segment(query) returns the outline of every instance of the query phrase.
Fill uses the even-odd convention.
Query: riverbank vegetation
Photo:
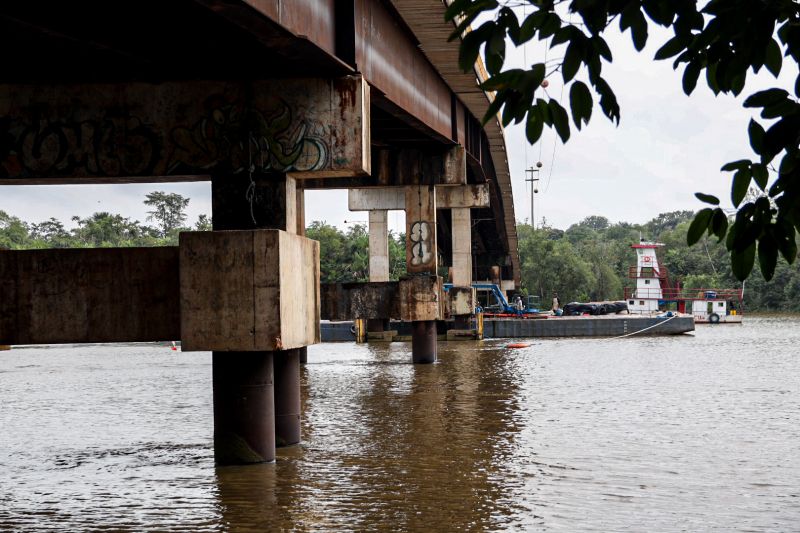
[[[518,233],[523,291],[547,301],[555,290],[563,301],[617,300],[623,298],[623,288],[631,282],[627,278],[628,268],[635,264],[635,255],[630,246],[642,238],[666,244],[658,253],[661,263],[667,268],[672,282],[680,280],[682,287],[699,288],[737,288],[741,286],[733,274],[725,245],[713,237],[704,237],[698,245],[688,247],[686,235],[694,215],[693,211],[677,211],[661,214],[644,224],[612,223],[604,216],[590,216],[564,230],[552,227],[544,221],[535,228],[528,224],[518,224]],[[144,203],[150,208],[148,220],[152,225],[106,212],[99,212],[85,218],[72,217],[72,227],[68,228],[60,221],[53,218],[39,223],[28,222],[0,211],[0,247],[15,249],[156,246],[177,245],[179,231],[212,229],[209,217],[202,215],[190,225],[184,213],[189,199],[156,191],[147,195]],[[306,230],[307,236],[321,242],[321,269],[323,282],[367,281],[369,276],[368,233],[364,225],[354,225],[344,230],[316,220]],[[752,311],[800,311],[800,265],[778,262],[773,281],[766,282],[760,272],[754,271],[745,283],[745,307]],[[389,241],[390,278],[396,280],[405,273],[404,235],[391,233]]]
[[[735,289],[743,286],[733,274],[725,244],[714,237],[705,237],[695,246],[687,246],[687,233],[695,213],[691,211],[677,211],[659,215],[645,224],[611,223],[603,216],[590,216],[564,230],[548,226],[546,222],[534,228],[527,224],[517,225],[523,286],[529,294],[542,296],[542,301],[548,301],[553,291],[557,291],[562,301],[616,300],[623,298],[623,287],[633,285],[633,280],[627,280],[629,267],[635,265],[635,255],[630,246],[642,238],[665,244],[658,252],[659,262],[667,268],[671,282],[680,281],[683,288]],[[800,268],[797,263],[790,265],[784,262],[778,262],[772,281],[766,282],[760,271],[754,270],[745,283],[744,299],[747,310],[800,311]]]

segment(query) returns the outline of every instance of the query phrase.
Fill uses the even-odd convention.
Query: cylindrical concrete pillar
[[[218,464],[241,464],[275,461],[275,412],[273,382],[273,352],[213,352],[212,374],[214,417],[214,447],[215,459]]]
[[[436,362],[437,358],[437,334],[436,321],[414,321],[412,324],[412,357],[413,363],[423,364]]]
[[[280,448],[300,443],[300,415],[301,411],[300,394],[300,351],[295,349],[274,352],[274,359],[275,429],[275,445]]]
[[[307,347],[303,347],[298,349],[299,351],[299,360],[300,364],[307,364],[308,358],[308,349]]]

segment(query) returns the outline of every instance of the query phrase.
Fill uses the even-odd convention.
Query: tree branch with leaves
[[[484,124],[499,114],[502,125],[525,123],[526,138],[533,144],[539,140],[545,127],[553,128],[564,143],[570,138],[571,130],[568,111],[555,99],[539,97],[544,80],[559,70],[569,90],[569,106],[574,126],[579,130],[590,121],[596,99],[603,115],[618,125],[621,111],[611,85],[602,77],[603,64],[613,62],[612,52],[603,35],[615,22],[623,33],[628,32],[637,51],[643,50],[648,40],[648,25],[655,24],[672,30],[673,36],[656,51],[654,60],[672,59],[675,71],[683,66],[682,89],[691,96],[702,73],[712,92],[739,95],[745,88],[749,71],[756,74],[764,68],[777,78],[786,61],[800,64],[800,4],[793,0],[711,0],[702,5],[692,0],[530,0],[521,2],[504,0],[453,0],[445,14],[456,26],[450,40],[461,39],[459,65],[466,72],[472,70],[481,52],[490,77],[482,83],[482,89],[494,92],[494,98],[483,118]],[[766,126],[752,119],[747,128],[751,146],[757,156],[725,164],[721,171],[732,172],[731,201],[738,211],[730,224],[716,197],[699,192],[696,197],[714,206],[699,210],[687,234],[688,244],[694,244],[706,233],[726,242],[734,274],[743,281],[751,272],[757,255],[764,278],[772,279],[779,254],[791,265],[797,257],[796,235],[800,227],[800,74],[791,90],[778,87],[754,93],[743,102],[746,108],[761,109],[761,118],[770,122]],[[504,70],[507,40],[517,47],[535,38],[564,49],[563,58],[554,64],[537,63],[525,68]],[[762,193],[759,199],[744,201],[753,181]],[[534,10],[521,19],[514,7],[528,5]],[[583,71],[588,84],[575,78]],[[569,13],[567,22],[560,13]]]

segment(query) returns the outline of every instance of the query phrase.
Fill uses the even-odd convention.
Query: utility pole
[[[542,165],[541,161],[536,163],[536,168],[532,167],[526,169],[526,173],[530,176],[524,180],[531,183],[531,225],[533,229],[535,229],[534,206],[534,201],[535,195],[538,191],[539,172]]]

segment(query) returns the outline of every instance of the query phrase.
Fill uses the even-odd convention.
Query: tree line
[[[200,215],[192,226],[185,225],[187,218],[185,212],[190,200],[178,194],[155,191],[145,195],[144,204],[149,208],[147,220],[153,222],[152,226],[117,214],[106,212],[97,212],[85,218],[77,216],[70,217],[75,227],[68,229],[63,222],[53,218],[37,223],[29,223],[0,210],[0,248],[21,249],[155,246],[177,245],[179,232],[190,230],[211,230],[211,221],[207,215]]]
[[[737,288],[741,286],[732,271],[725,244],[716,238],[706,236],[695,246],[687,246],[687,234],[695,213],[691,211],[676,211],[662,214],[643,224],[613,223],[603,216],[589,216],[564,230],[552,227],[544,220],[535,228],[528,223],[517,226],[523,294],[540,296],[545,303],[555,291],[562,301],[622,300],[625,285],[634,285],[627,277],[629,267],[635,264],[635,254],[630,246],[642,238],[664,243],[665,247],[658,251],[660,263],[667,268],[672,281],[680,281],[683,287],[704,288]],[[146,195],[144,202],[148,209],[148,224],[106,212],[98,212],[86,218],[72,217],[74,227],[67,229],[63,223],[53,218],[39,223],[29,223],[0,210],[0,247],[14,249],[148,246],[176,245],[179,232],[187,230],[211,230],[211,218],[202,214],[190,227],[185,211],[190,200],[179,195],[156,191]],[[314,221],[306,229],[307,236],[320,242],[321,282],[367,281],[369,277],[369,237],[366,225],[358,224],[343,230],[323,222]],[[800,311],[800,264],[778,263],[773,280],[768,283],[759,271],[751,273],[745,284],[745,307],[751,310]],[[405,274],[405,235],[390,233],[389,244],[390,279],[396,280]]]

